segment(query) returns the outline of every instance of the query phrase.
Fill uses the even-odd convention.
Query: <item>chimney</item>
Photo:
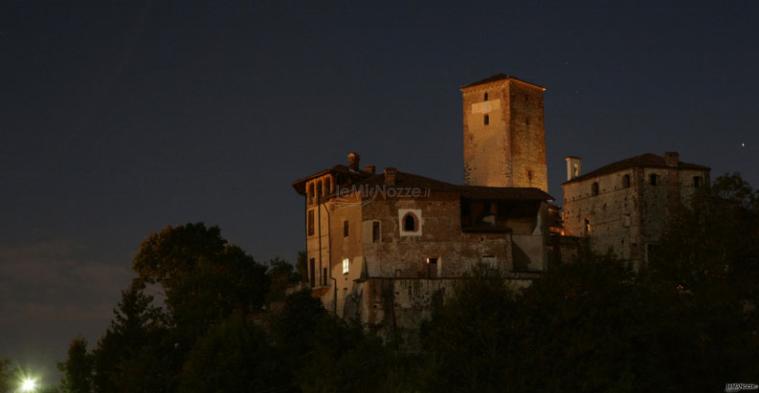
[[[666,166],[674,168],[677,168],[679,165],[679,153],[677,152],[665,152],[664,157]]]
[[[569,181],[576,177],[580,176],[581,172],[581,158],[574,156],[567,156],[565,159],[566,163],[567,175],[567,181]]]
[[[355,152],[349,152],[347,157],[348,159],[348,164],[349,168],[353,171],[357,171],[359,170],[359,166],[360,158],[359,154]]]
[[[364,172],[374,175],[376,171],[376,166],[374,165],[366,165],[364,168]]]
[[[384,177],[385,185],[394,186],[395,186],[396,182],[396,179],[398,171],[396,168],[388,167],[389,168],[385,168],[384,173],[385,179]]]

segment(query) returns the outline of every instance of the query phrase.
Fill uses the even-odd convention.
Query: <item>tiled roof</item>
[[[453,192],[458,192],[463,196],[469,198],[494,199],[531,200],[555,200],[550,195],[537,188],[507,187],[493,187],[462,185],[457,185],[421,176],[398,171],[396,175],[395,187],[416,187],[428,189],[432,191]],[[385,174],[381,173],[376,175],[372,176],[358,184],[379,185],[385,184]]]
[[[462,88],[466,88],[488,83],[503,80],[514,80],[534,86],[538,88],[545,89],[545,88],[539,85],[529,82],[520,79],[514,76],[501,73],[494,75],[489,77],[466,85],[462,86]]]
[[[609,164],[565,182],[565,184],[582,181],[592,178],[633,168],[668,168],[664,157],[650,153],[646,153]],[[678,164],[678,169],[710,170],[709,167],[680,161]]]
[[[439,192],[455,192],[466,198],[483,199],[539,200],[544,201],[555,200],[550,195],[537,188],[472,186],[466,185],[457,185],[422,176],[398,171],[396,174],[395,187],[416,187]],[[292,186],[301,194],[305,194],[305,182],[309,179],[328,173],[342,173],[351,175],[355,185],[381,186],[385,184],[385,172],[372,175],[365,172],[356,172],[343,165],[337,165],[295,181]]]

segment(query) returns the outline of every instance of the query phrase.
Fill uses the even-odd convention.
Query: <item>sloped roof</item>
[[[537,85],[537,84],[525,81],[514,76],[500,73],[478,81],[462,86],[462,89],[471,87],[492,82],[503,80],[514,80],[545,90],[544,86]]]
[[[664,157],[650,153],[647,153],[632,157],[603,166],[590,172],[574,178],[562,184],[566,184],[576,182],[633,168],[668,168]],[[678,169],[687,169],[704,170],[709,171],[710,167],[679,161],[678,165]]]
[[[426,177],[398,171],[396,175],[395,187],[417,187],[432,190],[430,191],[456,192],[467,198],[494,199],[531,200],[554,200],[554,198],[548,194],[537,188],[507,187],[493,187],[462,185],[457,185],[433,179]],[[372,176],[358,183],[362,185],[381,185],[385,184],[385,174],[381,173]]]

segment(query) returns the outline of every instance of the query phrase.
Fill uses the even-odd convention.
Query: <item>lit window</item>
[[[484,125],[489,125],[489,115],[485,114],[487,115],[484,115]]]
[[[590,220],[586,218],[584,221],[584,225],[585,235],[590,235],[591,231],[591,227]]]
[[[345,274],[349,273],[350,266],[350,262],[349,258],[344,258],[342,262],[342,270],[343,274]]]

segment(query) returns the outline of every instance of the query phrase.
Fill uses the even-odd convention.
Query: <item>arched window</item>
[[[485,92],[484,95],[484,101],[488,101],[488,99],[489,97],[487,92]]]
[[[631,175],[627,174],[623,176],[622,183],[623,188],[629,188],[630,186],[630,176]]]
[[[592,183],[591,191],[593,196],[595,196],[599,194],[599,186],[598,182],[593,182],[595,183]]]
[[[403,218],[402,223],[404,232],[416,232],[418,229],[418,220],[415,215],[411,213],[407,213]]]

